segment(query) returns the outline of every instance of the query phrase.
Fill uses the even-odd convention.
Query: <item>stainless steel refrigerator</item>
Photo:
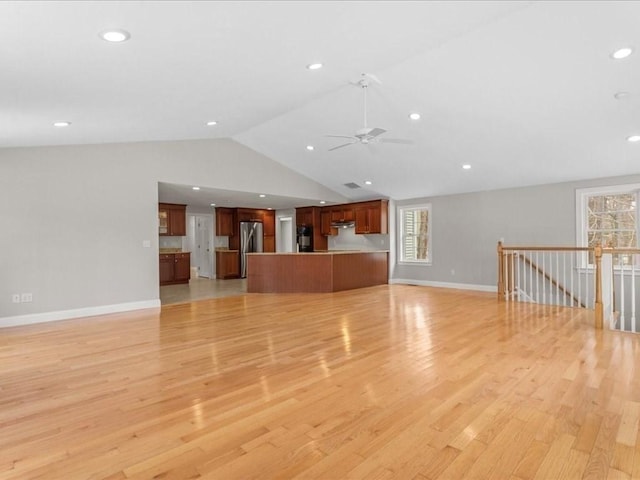
[[[247,274],[247,253],[258,252],[263,252],[263,224],[260,222],[240,222],[240,273],[242,278],[246,278]]]

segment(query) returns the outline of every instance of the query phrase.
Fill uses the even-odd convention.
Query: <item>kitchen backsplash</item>
[[[183,245],[183,238],[187,237],[171,236],[159,236],[159,248],[177,248],[182,249]]]
[[[229,237],[225,236],[216,236],[214,242],[214,247],[217,248],[228,248],[229,246]]]
[[[366,251],[385,250],[389,250],[389,234],[375,234],[365,235],[361,234],[355,235],[355,228],[339,228],[337,236],[330,236],[328,240],[328,250],[362,250]]]

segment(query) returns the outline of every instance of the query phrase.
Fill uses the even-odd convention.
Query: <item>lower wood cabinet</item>
[[[240,273],[239,270],[239,252],[236,250],[216,250],[216,278],[221,279],[238,278]]]
[[[159,255],[159,267],[160,285],[166,285],[188,283],[190,278],[190,253],[186,252],[179,253],[168,253]]]

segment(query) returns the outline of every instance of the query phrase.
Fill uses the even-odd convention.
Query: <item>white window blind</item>
[[[423,205],[399,207],[398,211],[399,225],[399,263],[418,263],[431,264],[431,204]]]

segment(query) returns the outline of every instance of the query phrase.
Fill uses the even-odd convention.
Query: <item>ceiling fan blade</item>
[[[401,144],[405,144],[409,145],[415,143],[411,140],[405,139],[384,138],[383,138],[378,140],[381,143],[390,143]]]
[[[355,139],[357,138],[353,136],[341,135],[325,135],[325,137],[338,138],[342,138]]]
[[[370,73],[363,73],[362,75],[365,77],[367,77],[372,80],[376,83],[380,85],[382,84],[381,80],[375,75]]]
[[[371,137],[375,137],[382,134],[386,132],[386,130],[381,128],[373,128],[366,134]]]
[[[348,143],[337,146],[329,149],[328,151],[332,151],[335,150],[348,146],[352,145],[358,142],[350,142],[352,143]]]

